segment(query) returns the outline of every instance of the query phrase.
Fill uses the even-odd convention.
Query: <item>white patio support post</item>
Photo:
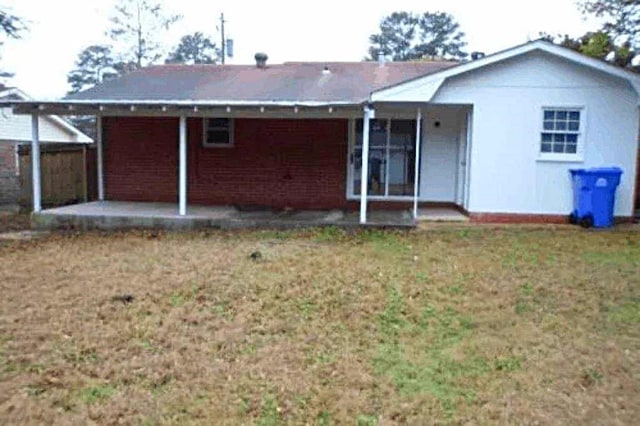
[[[33,212],[37,213],[41,211],[41,173],[40,158],[41,160],[40,152],[39,129],[39,116],[36,114],[32,114],[32,132],[31,151],[32,173],[32,184]]]
[[[103,165],[104,167],[103,152],[103,135],[102,120],[102,116],[98,115],[96,118],[96,153],[97,171],[98,201],[104,201],[105,196],[104,191],[104,172]]]
[[[362,154],[361,179],[360,206],[360,224],[366,224],[367,220],[367,197],[368,191],[369,159],[370,120],[375,111],[369,106],[364,107],[363,133]]]
[[[186,215],[187,207],[187,139],[186,116],[181,115],[179,119],[179,215],[183,216]]]
[[[419,186],[420,178],[419,180],[420,168],[421,142],[421,127],[422,113],[420,107],[417,111],[416,123],[415,152],[414,186],[413,218],[418,219],[418,206]]]

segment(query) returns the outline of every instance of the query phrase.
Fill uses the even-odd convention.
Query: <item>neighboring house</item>
[[[640,76],[544,41],[536,41],[473,61],[461,63],[436,61],[397,63],[289,63],[268,66],[262,57],[255,66],[150,66],[56,102],[33,101],[13,103],[18,114],[90,114],[98,116],[100,161],[99,191],[102,199],[148,202],[178,202],[180,214],[188,214],[188,204],[287,207],[302,209],[360,209],[361,222],[366,222],[368,209],[392,209],[434,205],[458,207],[477,221],[565,221],[573,206],[569,169],[596,166],[618,166],[625,170],[617,193],[616,216],[628,218],[633,215],[638,146]]]
[[[31,117],[13,114],[11,108],[5,107],[0,109],[0,206],[17,206],[20,192],[20,173],[31,173],[31,170],[21,171],[18,153],[20,145],[29,144],[32,138]],[[40,138],[43,143],[59,144],[80,143],[85,144],[92,143],[91,139],[63,119],[55,115],[43,115],[39,117]],[[7,101],[29,101],[29,97],[19,89],[0,86],[0,100]]]

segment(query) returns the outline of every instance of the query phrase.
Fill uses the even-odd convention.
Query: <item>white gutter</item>
[[[63,100],[41,101],[34,100],[26,101],[0,101],[0,105],[9,105],[13,106],[26,105],[42,106],[55,105],[63,106],[84,105],[102,105],[107,106],[116,105],[129,106],[133,105],[150,106],[237,106],[299,106],[303,107],[346,106],[352,106],[357,107],[366,102],[366,100],[353,102],[349,101],[275,101],[211,100],[204,101],[200,100],[133,100],[129,99],[115,100],[105,100],[98,99],[94,100]]]

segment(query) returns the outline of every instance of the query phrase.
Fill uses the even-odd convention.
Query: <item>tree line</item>
[[[440,12],[418,14],[407,12],[394,12],[380,21],[379,31],[369,37],[370,44],[368,60],[376,60],[380,54],[394,61],[425,60],[437,57],[446,59],[463,60],[467,58],[465,35],[452,15]],[[640,0],[582,0],[578,2],[579,11],[586,17],[596,17],[603,21],[602,26],[577,37],[560,34],[540,33],[538,37],[595,58],[606,60],[615,65],[640,72],[640,67],[632,65],[634,58],[640,55]]]
[[[23,19],[4,10],[0,10],[0,33],[4,38],[13,39],[19,39],[27,29],[27,24]],[[0,69],[0,78],[9,78],[13,76],[13,74]],[[3,46],[4,42],[0,40],[0,48]]]
[[[200,32],[184,35],[176,46],[165,56],[161,38],[183,16],[167,13],[158,0],[116,0],[110,16],[110,26],[105,33],[105,43],[87,46],[80,52],[72,70],[68,73],[69,93],[76,93],[99,83],[106,74],[120,75],[157,62],[187,64],[214,64],[220,61],[220,50],[211,38]],[[370,46],[365,60],[376,60],[381,56],[394,61],[427,60],[435,57],[454,60],[463,60],[467,58],[465,35],[452,15],[442,12],[432,12],[416,13],[399,11],[382,18],[378,32],[369,36]],[[579,37],[557,34],[540,33],[541,38],[577,51],[638,72],[640,68],[632,62],[640,53],[640,0],[578,0],[578,8],[585,17],[597,17],[603,22],[602,26]],[[28,28],[26,21],[0,9],[0,34],[7,38],[20,38]],[[0,70],[0,77],[6,77],[11,75]]]
[[[167,13],[159,2],[151,0],[116,0],[110,19],[110,26],[106,32],[108,42],[89,46],[80,52],[73,68],[66,77],[71,88],[69,93],[76,93],[97,84],[107,75],[120,75],[163,60],[167,63],[198,64],[216,64],[220,58],[220,50],[213,41],[202,32],[196,32],[184,35],[176,47],[165,56],[163,47],[160,40],[182,16]]]

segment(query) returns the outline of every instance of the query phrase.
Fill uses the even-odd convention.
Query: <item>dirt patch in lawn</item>
[[[427,232],[345,232],[332,228],[316,231],[276,232],[204,232],[187,234],[154,232],[55,234],[33,241],[9,241],[0,246],[0,415],[8,423],[212,423],[299,424],[551,423],[632,424],[640,414],[640,234],[631,232],[585,232],[579,229],[443,228]]]
[[[29,230],[31,226],[30,223],[30,214],[26,213],[22,213],[18,214],[5,212],[0,212],[0,233],[13,232],[18,231]]]

